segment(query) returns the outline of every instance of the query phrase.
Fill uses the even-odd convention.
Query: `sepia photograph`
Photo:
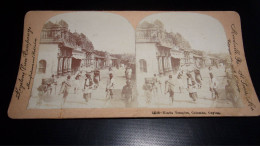
[[[49,109],[72,108],[120,108],[136,106],[135,103],[136,96],[135,92],[136,88],[135,73],[135,33],[133,28],[126,19],[116,14],[101,12],[74,12],[72,13],[66,13],[52,17],[44,24],[41,32],[37,68],[36,73],[29,102],[28,109]]]
[[[239,89],[236,85],[236,81],[234,77],[229,48],[225,31],[221,23],[217,20],[207,15],[196,13],[174,12],[168,13],[159,13],[148,16],[139,23],[136,29],[136,53],[137,75],[137,81],[138,99],[139,107],[167,108],[171,107],[196,108],[243,107],[239,93]]]
[[[51,18],[43,25],[40,41],[37,68],[30,99],[28,109],[92,108],[167,108],[171,107],[194,108],[243,107],[239,93],[239,89],[236,84],[236,80],[233,76],[233,69],[226,34],[223,27],[219,21],[209,16],[203,14],[178,12],[172,13],[161,13],[150,15],[141,20],[137,26],[135,31],[129,22],[123,17],[113,14],[101,12],[75,12],[58,15]]]

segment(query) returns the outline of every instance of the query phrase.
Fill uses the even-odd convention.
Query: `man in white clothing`
[[[217,83],[218,85],[216,78],[212,75],[214,74],[210,73],[210,78],[209,85],[212,96],[212,99],[218,99],[219,97],[217,90]],[[215,94],[215,98],[214,96]]]
[[[113,93],[112,89],[114,89],[114,87],[115,83],[113,82],[115,82],[113,76],[112,72],[111,74],[110,72],[109,77],[107,81],[106,90],[107,93],[106,96],[107,99],[113,99]]]

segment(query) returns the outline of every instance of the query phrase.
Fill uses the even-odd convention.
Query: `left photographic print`
[[[44,25],[41,32],[36,73],[34,77],[33,85],[29,102],[27,109],[52,109],[75,108],[118,108],[137,107],[136,94],[135,51],[135,32],[133,27],[126,19],[119,15],[110,13],[100,12],[69,12],[71,13],[60,14],[49,19]]]

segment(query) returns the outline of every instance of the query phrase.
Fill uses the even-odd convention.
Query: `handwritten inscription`
[[[237,32],[235,24],[232,24],[231,27],[232,40],[229,39],[228,42],[229,51],[231,52],[231,45],[233,45],[233,50],[232,48],[234,55],[234,59],[236,66],[238,69],[236,72],[234,68],[233,71],[233,75],[236,81],[236,82],[239,92],[242,92],[245,97],[248,107],[249,105],[250,110],[254,111],[256,107],[252,100],[250,96],[250,91],[247,79],[245,75],[243,73],[241,69],[240,65],[243,61],[240,54],[239,45],[237,41],[237,38],[238,32]],[[239,83],[241,84],[241,88],[239,87]],[[232,60],[233,62],[233,59]]]
[[[241,62],[242,64],[242,59],[240,57],[240,52],[238,48],[238,44],[236,40],[237,39],[236,35],[237,37],[238,33],[236,30],[235,24],[232,24],[231,27],[232,32],[231,30],[232,37],[233,47],[234,50],[236,63],[239,65]]]
[[[19,67],[21,73],[22,74],[18,76],[18,82],[14,90],[15,90],[15,96],[18,98],[16,99],[20,99],[22,93],[25,89],[29,89],[30,87],[33,72],[35,63],[35,55],[37,39],[35,38],[32,43],[31,41],[31,37],[32,39],[33,32],[31,27],[28,27],[26,31],[25,43],[25,47],[22,52],[22,60]],[[32,62],[30,66],[28,66],[29,60],[32,60]],[[29,72],[29,74],[27,74],[28,71],[26,70],[30,69]],[[25,82],[25,80],[30,80],[27,82]],[[29,79],[26,79],[26,77],[29,77]]]
[[[253,102],[251,96],[250,98],[249,88],[248,90],[248,85],[246,77],[242,72],[241,70],[238,71],[240,78],[240,80],[242,85],[243,93],[246,99],[247,103],[247,104],[250,108],[251,111],[255,111],[253,110],[257,107],[256,106]]]
[[[35,63],[35,58],[36,46],[37,40],[35,37],[33,44],[33,46],[34,44],[33,49],[31,53],[32,57],[32,61],[31,68],[29,74],[29,80],[26,84],[28,90],[30,87],[30,86],[33,76],[32,77]]]

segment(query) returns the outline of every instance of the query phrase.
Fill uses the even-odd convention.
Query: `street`
[[[106,85],[109,74],[108,69],[104,69],[100,70],[100,78],[99,87],[92,91],[92,95],[91,99],[87,103],[84,99],[82,89],[77,90],[76,95],[74,92],[74,87],[77,85],[73,84],[75,76],[71,76],[71,85],[68,96],[66,102],[62,105],[63,100],[62,95],[59,95],[59,91],[61,86],[61,82],[65,80],[66,76],[61,77],[57,79],[56,94],[54,90],[51,95],[44,95],[42,105],[36,105],[40,98],[37,95],[31,96],[31,100],[29,102],[28,109],[32,109],[36,107],[40,109],[49,109],[72,108],[126,108],[137,107],[160,108],[169,108],[173,107],[192,108],[224,107],[241,107],[242,105],[240,99],[236,98],[236,106],[233,102],[226,99],[225,91],[225,87],[227,80],[224,67],[217,68],[219,69],[214,68],[212,71],[216,77],[218,84],[217,90],[219,94],[219,99],[212,99],[210,90],[209,89],[209,74],[207,68],[201,69],[202,81],[202,87],[199,89],[197,89],[198,98],[195,102],[189,97],[189,93],[186,88],[182,89],[182,93],[180,93],[178,85],[175,85],[174,92],[174,99],[173,104],[169,97],[169,93],[165,93],[165,89],[164,82],[168,79],[168,75],[158,78],[162,81],[161,87],[159,87],[157,93],[152,93],[151,103],[146,103],[146,99],[142,87],[143,84],[140,81],[137,85],[137,92],[136,89],[136,81],[132,80],[133,90],[133,100],[129,103],[121,98],[121,94],[123,86],[126,85],[125,72],[125,68],[118,68],[120,69],[113,68],[113,72],[115,81],[115,85],[113,91],[113,100],[106,100]],[[187,78],[185,74],[184,73],[182,80],[186,87]],[[174,74],[172,78],[176,78],[176,74]],[[83,83],[84,79],[81,79],[82,83]],[[138,77],[140,78],[140,73]]]
[[[162,76],[164,77],[158,78],[163,82],[161,86],[158,90],[158,93],[152,94],[153,95],[151,101],[151,103],[146,103],[146,100],[142,87],[143,84],[138,85],[137,87],[140,94],[138,98],[139,107],[161,108],[166,108],[173,107],[180,108],[178,107],[185,108],[199,108],[220,107],[234,107],[233,103],[230,101],[226,99],[225,90],[227,79],[225,76],[225,71],[224,67],[219,67],[221,68],[214,68],[212,72],[216,78],[218,83],[218,87],[217,90],[219,94],[219,98],[215,100],[216,99],[212,99],[210,90],[209,89],[209,79],[210,81],[208,70],[207,68],[201,69],[202,83],[202,87],[199,89],[197,89],[198,98],[195,102],[189,97],[189,93],[187,89],[182,89],[182,93],[180,93],[178,85],[175,85],[174,92],[174,99],[173,103],[172,103],[168,93],[165,94],[165,90],[164,83],[168,78],[168,75]],[[185,87],[187,86],[187,78],[185,73],[181,81],[184,83]],[[237,102],[236,107],[241,107],[242,105],[241,100],[239,99],[235,99]],[[173,78],[177,78],[176,73],[173,77]],[[143,78],[141,77],[139,76],[139,78]],[[194,73],[193,76],[194,78]]]
[[[62,107],[63,97],[62,99],[63,94],[59,95],[59,91],[61,86],[62,81],[66,79],[66,76],[61,77],[57,79],[56,93],[56,95],[54,90],[51,95],[49,95],[45,94],[43,98],[44,98],[42,104],[37,106],[37,102],[39,101],[39,96],[31,96],[31,98],[29,102],[28,109],[32,109],[36,107],[40,109],[44,109],[75,108],[116,108],[135,107],[137,106],[136,97],[134,97],[133,101],[129,103],[125,101],[125,100],[121,98],[121,94],[123,86],[126,85],[125,70],[125,68],[120,67],[122,68],[116,69],[118,68],[113,68],[113,73],[115,81],[115,83],[113,91],[113,99],[111,100],[107,100],[106,97],[106,86],[107,80],[109,76],[109,72],[108,69],[104,69],[100,70],[100,79],[99,86],[98,88],[93,90],[92,93],[92,97],[87,103],[83,97],[82,87],[79,87],[79,89],[75,95],[74,91],[74,87],[77,85],[74,82],[75,75],[71,77],[71,87],[70,87],[68,96],[66,102],[65,102]],[[136,81],[132,80],[132,83],[134,87],[133,90],[135,90],[135,82]],[[81,79],[82,82],[85,79]]]

